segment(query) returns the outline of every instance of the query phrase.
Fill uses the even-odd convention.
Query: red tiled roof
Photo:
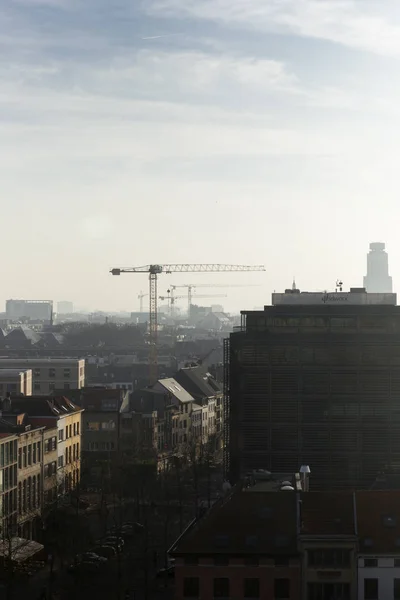
[[[252,554],[277,555],[295,555],[297,551],[297,517],[296,494],[285,492],[234,492],[221,504],[217,504],[175,545],[174,554],[188,554],[211,555],[215,554],[234,555]]]
[[[356,492],[356,499],[358,530],[360,542],[360,553],[379,554],[387,554],[400,553],[400,491],[394,490],[388,491],[364,491]]]
[[[302,494],[301,501],[301,534],[306,535],[355,535],[356,528],[354,522],[354,496],[352,492],[311,492]]]

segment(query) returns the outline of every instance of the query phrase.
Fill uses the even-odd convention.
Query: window
[[[244,564],[247,566],[253,566],[258,567],[259,565],[259,557],[257,556],[246,556],[244,560]]]
[[[289,558],[284,556],[279,556],[281,557],[275,557],[274,562],[276,567],[277,566],[281,567],[285,566],[289,566]]]
[[[65,379],[70,378],[71,372],[69,368],[64,368],[64,377]]]
[[[55,384],[53,383],[49,383],[49,391],[54,391],[55,388]]]
[[[55,378],[56,374],[55,368],[50,368],[49,371],[49,377],[51,378]]]
[[[278,578],[280,579],[275,579],[274,584],[274,596],[275,600],[286,600],[290,598],[290,580],[286,578]]]
[[[350,600],[350,584],[346,583],[324,583],[315,582],[307,584],[307,600],[332,600],[330,599]]]
[[[22,467],[22,450],[23,449],[19,448],[18,453],[18,468],[21,469]]]
[[[62,428],[60,431],[59,429],[58,435],[58,439],[59,441],[63,441],[64,437],[64,431]]]
[[[41,391],[41,387],[40,383],[36,382],[34,384],[34,390],[35,392],[39,392]]]
[[[35,368],[34,371],[34,377],[39,377],[41,376],[41,372],[40,368]]]
[[[81,423],[77,422],[77,435],[81,434],[80,433],[80,424]]]
[[[72,424],[70,424],[69,427],[69,437],[72,437]]]
[[[23,448],[23,467],[26,468],[27,466],[27,448],[25,445]]]
[[[64,458],[65,457],[61,456],[59,457],[58,458],[58,467],[61,468],[64,466]]]
[[[364,559],[364,567],[377,567],[378,565],[378,560],[373,558],[367,558],[369,559]]]
[[[88,422],[87,425],[87,429],[90,431],[99,431],[100,429],[100,422]]]
[[[68,452],[68,448],[66,448],[65,451],[65,464],[68,464],[69,463],[68,456],[69,456]]]
[[[259,598],[260,596],[260,588],[259,579],[257,578],[245,578],[244,581],[244,598]]]
[[[393,582],[393,596],[394,600],[400,600],[400,579],[394,579]]]
[[[400,559],[396,559],[395,557],[394,562],[394,567],[400,567]]]
[[[228,566],[229,564],[229,557],[224,555],[216,555],[214,559],[214,565],[217,566]]]
[[[379,592],[378,587],[378,579],[376,578],[368,578],[364,579],[364,600],[378,600],[379,596],[378,597]]]
[[[184,598],[199,598],[199,577],[185,577],[183,581],[183,594]]]
[[[115,428],[115,421],[113,420],[111,420],[107,422],[103,422],[101,425],[101,428],[104,430],[114,430]]]
[[[229,598],[230,594],[230,583],[228,578],[216,578],[215,577],[213,586],[214,598]]]
[[[68,383],[64,383],[64,390],[70,390],[70,384]]]
[[[196,556],[186,556],[184,560],[184,564],[187,566],[197,566],[198,564],[198,557]]]
[[[28,465],[31,466],[32,464],[32,446],[30,443],[28,446]]]
[[[35,442],[33,445],[33,464],[36,464],[37,460],[37,447]]]
[[[350,550],[346,549],[318,549],[308,551],[308,565],[315,567],[346,567],[350,566]]]
[[[76,423],[74,423],[73,426],[73,435],[76,436]]]

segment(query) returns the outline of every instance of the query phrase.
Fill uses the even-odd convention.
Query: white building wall
[[[364,579],[378,579],[378,600],[394,600],[394,579],[400,579],[400,553],[397,558],[393,556],[389,557],[360,556],[358,560],[358,600],[364,600]],[[374,558],[378,560],[378,567],[364,567],[364,559],[374,559]],[[396,561],[399,566],[394,567]]]

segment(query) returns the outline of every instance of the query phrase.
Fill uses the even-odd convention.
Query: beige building
[[[60,390],[80,389],[84,387],[85,379],[85,359],[61,358],[43,358],[11,359],[0,359],[0,370],[5,369],[27,369],[32,371],[32,386],[31,393],[47,395],[52,394],[55,389]]]
[[[13,394],[22,394],[26,396],[32,395],[32,370],[29,368],[0,368],[0,396],[5,397],[8,393]]]
[[[17,461],[17,454],[18,440],[17,435],[5,432],[0,434],[0,539],[4,539],[9,533],[12,534],[17,524],[17,472],[18,468]]]
[[[58,455],[57,451],[58,431],[58,427],[54,426],[52,427],[46,428],[43,434],[43,507],[50,507],[57,500],[57,471]]]
[[[38,519],[41,515],[43,496],[42,492],[43,488],[42,470],[43,460],[43,441],[44,427],[40,427],[34,428],[30,425],[23,425],[27,420],[27,415],[21,415],[20,427],[26,429],[18,434],[18,522],[19,536],[26,539],[31,539],[36,537],[36,528]]]

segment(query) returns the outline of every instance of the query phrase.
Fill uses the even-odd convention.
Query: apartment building
[[[8,413],[3,412],[4,417],[27,413],[33,427],[45,427],[51,429],[57,428],[57,478],[58,494],[63,494],[73,490],[79,484],[81,471],[81,427],[82,409],[64,396],[31,396],[30,398],[18,397],[11,398]]]
[[[200,598],[204,600],[213,600],[217,598],[228,598],[232,600],[263,598],[278,600],[301,600],[301,577],[300,560],[297,547],[297,507],[296,494],[284,492],[240,492],[229,496],[213,506],[206,516],[191,525],[172,548],[170,552],[176,560],[175,567],[175,600],[187,600],[191,598]]]
[[[361,491],[356,493],[356,500],[359,541],[358,570],[358,600],[399,600],[400,594],[400,491],[390,491]]]
[[[32,393],[32,370],[27,368],[10,369],[6,368],[0,368],[0,397],[4,397],[10,394],[22,394],[29,397]]]
[[[357,600],[357,554],[358,546],[355,499],[355,495],[351,493],[329,492],[303,493],[299,505],[300,526],[299,537],[299,548],[302,558],[302,598],[309,600],[339,598],[346,600]]]
[[[0,369],[30,369],[32,372],[32,393],[46,395],[53,394],[55,389],[67,390],[74,389],[79,389],[84,387],[85,379],[85,359],[61,358],[38,358],[16,359],[6,359],[0,359]]]
[[[58,443],[58,428],[55,426],[46,427],[43,433],[43,509],[51,508],[52,504],[57,500],[57,478],[58,456],[57,441]]]
[[[15,535],[17,524],[17,493],[18,471],[18,440],[17,435],[5,432],[0,434],[0,538],[3,539],[9,535]]]
[[[18,423],[17,427],[20,431],[18,434],[18,532],[19,536],[25,539],[29,539],[36,538],[38,531],[38,519],[41,515],[43,496],[43,436],[45,427],[33,427],[29,424],[27,415],[21,415],[18,419]]]
[[[127,392],[121,389],[99,388],[86,387],[81,389],[64,392],[69,399],[78,405],[83,409],[82,418],[81,445],[81,454],[85,464],[85,469],[89,477],[100,475],[102,463],[105,461],[109,463],[116,457],[120,448],[121,426],[121,410],[123,403],[126,399]]]

